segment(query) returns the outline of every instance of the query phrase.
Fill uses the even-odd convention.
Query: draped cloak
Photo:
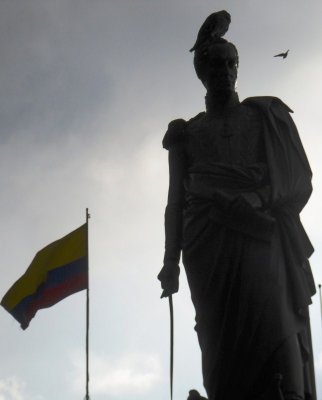
[[[244,100],[241,104],[255,108],[260,115],[262,122],[261,132],[265,149],[266,173],[270,189],[265,211],[251,209],[241,213],[234,211],[233,202],[239,193],[251,192],[260,195],[265,174],[261,164],[245,168],[238,166],[214,163],[211,170],[204,174],[197,170],[187,171],[185,182],[186,203],[183,212],[181,245],[183,260],[196,313],[196,329],[201,350],[204,384],[210,400],[252,399],[263,390],[263,384],[269,392],[270,374],[278,373],[270,363],[275,352],[289,336],[297,334],[301,349],[306,399],[315,400],[315,388],[312,347],[308,309],[315,287],[308,259],[314,250],[301,223],[299,215],[309,198],[312,190],[311,181],[312,173],[295,125],[289,114],[291,110],[279,99],[272,97],[254,97]],[[167,131],[162,145],[168,149],[173,143],[185,141],[190,120],[183,129]]]

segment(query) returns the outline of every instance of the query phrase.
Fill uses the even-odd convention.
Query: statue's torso
[[[186,131],[185,152],[187,157],[189,170],[193,170],[196,165],[199,169],[202,164],[206,168],[215,163],[221,163],[245,167],[260,162],[265,162],[265,156],[264,141],[262,133],[262,123],[260,114],[255,108],[241,104],[221,115],[212,115],[211,117],[204,113],[189,123]]]

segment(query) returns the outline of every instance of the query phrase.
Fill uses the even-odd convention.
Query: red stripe
[[[72,294],[87,288],[87,274],[84,273],[77,276],[74,276],[57,286],[44,289],[39,297],[30,303],[26,312],[28,320],[31,320],[38,310],[40,309],[49,307],[60,301],[66,297]]]

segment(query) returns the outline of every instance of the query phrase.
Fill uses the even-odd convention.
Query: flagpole
[[[321,319],[321,323],[322,321],[322,299],[321,288],[321,284],[318,285],[319,289],[320,304]]]
[[[85,400],[90,400],[89,393],[89,256],[88,235],[88,223],[90,216],[88,208],[86,208],[86,243],[87,249],[86,253],[87,255],[88,277],[88,281],[86,293],[86,395]]]

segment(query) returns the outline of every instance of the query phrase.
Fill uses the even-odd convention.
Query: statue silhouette
[[[189,395],[187,399],[188,400],[207,400],[207,399],[201,396],[197,390],[193,389],[189,391]]]
[[[165,246],[164,265],[158,276],[165,297],[178,291],[181,253],[196,314],[196,330],[201,350],[203,379],[209,400],[283,400],[316,399],[310,326],[308,310],[315,287],[308,260],[314,250],[300,221],[299,214],[309,199],[311,192],[311,170],[289,109],[282,101],[274,97],[251,97],[241,102],[235,90],[238,68],[238,55],[236,47],[221,37],[213,24],[216,19],[212,14],[211,28],[198,35],[202,40],[194,46],[194,64],[197,76],[206,88],[206,111],[188,120],[179,119],[171,121],[162,143],[169,152],[170,183],[165,216]],[[221,12],[218,21],[229,20],[226,12]],[[192,391],[189,400],[198,395]]]

